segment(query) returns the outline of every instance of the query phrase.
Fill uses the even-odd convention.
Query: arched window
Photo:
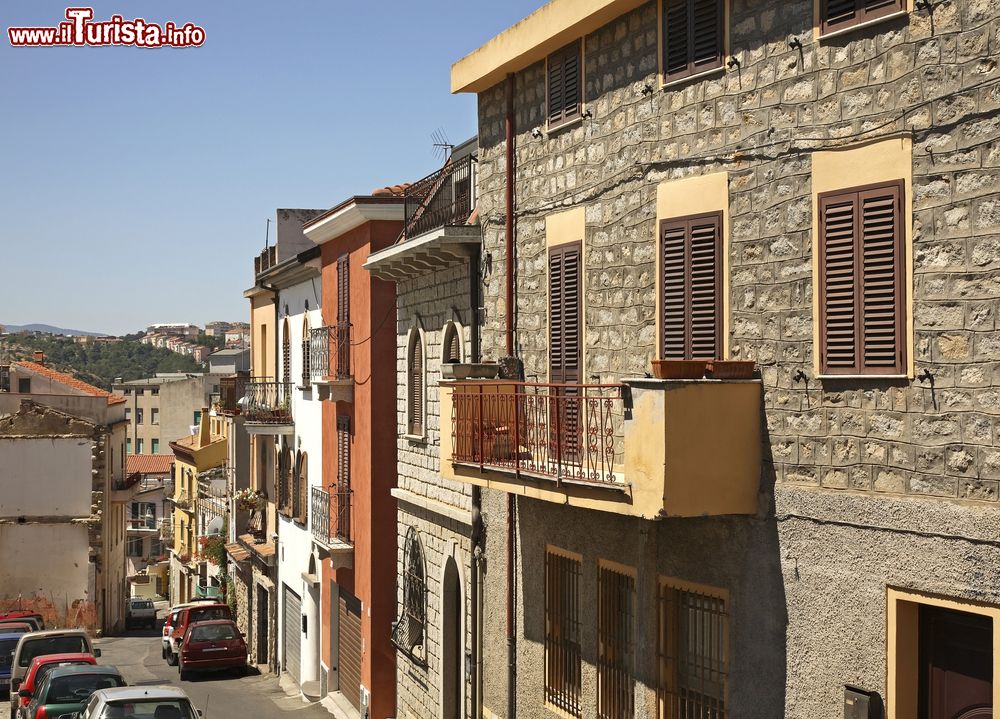
[[[462,348],[462,340],[459,326],[454,321],[449,321],[445,326],[443,333],[442,344],[442,363],[460,363],[463,361]]]
[[[407,401],[408,435],[422,436],[424,432],[425,384],[424,379],[425,374],[423,346],[421,333],[414,328],[410,333],[408,346],[407,367]]]
[[[424,555],[417,531],[412,525],[407,531],[404,543],[402,589],[402,605],[392,632],[392,641],[401,650],[405,652],[416,662],[424,663],[423,653],[424,637],[426,629],[426,576]]]
[[[311,383],[310,333],[310,325],[308,315],[305,315],[303,319],[303,325],[301,346],[302,366],[302,374],[301,385],[304,387],[309,387]]]
[[[281,366],[282,375],[278,380],[283,383],[291,383],[291,360],[290,331],[289,322],[287,318],[283,321],[282,332],[282,368]]]
[[[280,451],[278,455],[278,504],[279,510],[287,516],[291,513],[291,476],[293,469],[291,449],[286,445]]]

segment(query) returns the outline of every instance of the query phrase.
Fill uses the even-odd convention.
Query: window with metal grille
[[[278,491],[279,507],[286,515],[290,512],[292,503],[291,488],[292,456],[289,446],[284,446],[278,454]]]
[[[829,33],[848,28],[895,13],[905,10],[904,0],[820,0],[820,15],[821,33]]]
[[[458,363],[462,362],[461,341],[457,325],[453,322],[448,322],[445,327],[442,342],[442,363]]]
[[[282,375],[279,381],[285,383],[291,382],[291,341],[289,323],[286,317],[283,323],[282,328]]]
[[[410,333],[407,361],[407,431],[409,435],[421,436],[424,432],[424,403],[425,399],[424,366],[422,340],[419,331],[414,329]]]
[[[820,194],[818,199],[819,215],[819,261],[818,296],[820,307],[820,363],[823,374],[902,374],[905,370],[904,271],[902,213],[903,183],[897,182]]]
[[[303,328],[301,346],[302,369],[301,384],[302,387],[309,387],[311,383],[310,332],[310,326],[308,316],[303,319]]]
[[[337,458],[337,482],[338,488],[342,490],[350,487],[350,434],[351,428],[349,416],[343,415],[338,415],[336,420]]]
[[[726,696],[729,656],[728,651],[728,617],[724,592],[695,591],[675,585],[666,580],[661,580],[659,591],[659,689],[660,719],[725,719],[728,711]]]
[[[545,698],[547,702],[576,717],[581,715],[580,585],[583,562],[577,557],[572,557],[550,548],[546,553],[545,564]]]
[[[630,571],[601,563],[598,568],[598,709],[597,716],[601,719],[632,719],[634,711],[635,660],[634,656],[635,608],[635,577]]]
[[[718,212],[662,221],[660,226],[661,278],[661,359],[718,359],[721,355],[722,304],[721,249],[722,212]]]
[[[548,127],[553,128],[581,117],[582,99],[582,61],[581,56],[582,42],[578,40],[549,55],[546,62],[547,82],[547,93],[546,102]]]
[[[721,67],[725,50],[725,0],[661,0],[662,67],[665,81],[670,82]]]
[[[402,574],[402,603],[397,620],[393,624],[391,639],[395,646],[419,664],[425,663],[423,652],[417,648],[423,646],[426,627],[427,608],[426,603],[426,578],[424,556],[418,533],[415,527],[409,526],[404,540]]]

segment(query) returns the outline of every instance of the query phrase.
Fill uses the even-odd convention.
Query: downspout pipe
[[[471,622],[472,626],[471,661],[472,717],[482,717],[483,698],[482,693],[482,622],[483,610],[481,596],[481,573],[484,550],[482,538],[483,534],[481,488],[473,484],[471,489],[472,519],[472,567],[470,587],[470,602],[472,609]],[[473,249],[469,259],[469,293],[471,317],[470,322],[470,362],[477,363],[481,361],[479,308],[481,301],[480,283],[481,247],[477,245]]]
[[[514,271],[515,264],[514,207],[515,178],[514,147],[514,74],[508,74],[506,85],[506,107],[505,130],[506,189],[505,237],[506,353],[508,358],[514,357],[515,344],[514,339],[515,326]],[[515,580],[515,522],[516,500],[514,494],[508,494],[507,513],[506,590],[506,620],[507,642],[507,719],[516,719],[516,663]]]

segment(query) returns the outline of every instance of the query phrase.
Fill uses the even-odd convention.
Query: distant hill
[[[71,336],[107,336],[107,333],[67,329],[44,324],[37,324],[15,325],[0,323],[8,332],[30,331],[43,332],[51,334]]]

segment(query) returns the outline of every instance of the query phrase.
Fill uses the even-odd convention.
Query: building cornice
[[[337,238],[369,221],[402,221],[404,217],[404,206],[402,197],[396,196],[379,197],[360,196],[351,198],[316,218],[303,226],[303,231],[307,238],[318,245]]]

